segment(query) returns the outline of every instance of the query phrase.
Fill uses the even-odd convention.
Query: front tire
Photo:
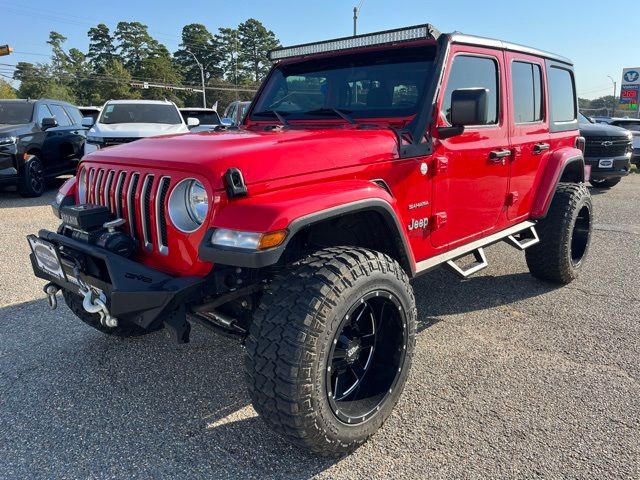
[[[41,160],[35,156],[31,156],[25,163],[22,169],[22,173],[18,183],[18,192],[25,197],[38,197],[42,195],[45,189],[45,182],[44,169]]]
[[[530,247],[525,251],[527,264],[532,275],[537,278],[547,281],[562,284],[567,284],[576,279],[583,265],[588,252],[591,238],[593,219],[591,195],[584,184],[559,183],[547,215],[536,227],[540,239],[539,243]]]
[[[379,429],[397,403],[406,381],[414,350],[416,313],[415,298],[407,276],[398,263],[384,254],[360,248],[337,247],[321,250],[296,263],[272,282],[252,322],[248,339],[245,363],[249,392],[255,408],[269,426],[294,444],[323,456],[338,456],[353,451]]]

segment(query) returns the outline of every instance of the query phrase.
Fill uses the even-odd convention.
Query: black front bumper
[[[584,162],[591,166],[590,179],[603,180],[614,178],[619,178],[628,175],[630,172],[630,156],[622,156],[620,157],[614,157],[612,167],[608,168],[600,168],[599,165],[600,158],[586,157]]]
[[[185,324],[186,304],[199,301],[204,297],[206,279],[199,277],[174,277],[118,255],[100,247],[86,243],[46,230],[42,230],[38,233],[40,238],[55,245],[60,255],[63,269],[68,279],[61,280],[48,274],[40,269],[32,252],[30,256],[34,274],[38,277],[53,283],[64,289],[79,293],[79,282],[75,279],[77,275],[88,285],[102,291],[106,295],[109,312],[120,321],[131,322],[145,329],[150,329],[162,323],[169,327]],[[179,332],[175,332],[178,342],[185,336]]]
[[[17,167],[16,154],[17,156],[17,149],[15,145],[6,145],[4,146],[0,146],[0,186],[11,185],[17,184],[19,177]]]

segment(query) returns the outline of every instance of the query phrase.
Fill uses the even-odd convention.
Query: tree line
[[[139,22],[119,22],[112,32],[106,24],[99,24],[88,31],[89,44],[87,52],[74,48],[66,50],[64,44],[67,38],[58,32],[51,31],[47,42],[51,48],[51,62],[45,63],[18,62],[12,77],[20,82],[19,89],[13,93],[6,83],[0,82],[0,98],[15,96],[22,98],[52,98],[69,101],[78,105],[100,105],[110,99],[169,99],[181,106],[203,106],[201,93],[163,88],[140,88],[145,82],[190,88],[201,88],[201,73],[198,61],[203,67],[206,86],[208,107],[217,101],[222,108],[235,99],[250,99],[254,90],[270,68],[267,52],[281,45],[274,33],[257,20],[248,19],[236,28],[219,28],[216,34],[211,32],[204,25],[196,23],[183,26],[179,49],[171,54],[167,48],[150,34],[147,26]]]
[[[619,101],[619,97],[611,95],[607,95],[598,98],[589,100],[590,99],[578,98],[580,111],[587,115],[621,116],[621,117],[628,116],[636,116],[636,111],[623,110]]]

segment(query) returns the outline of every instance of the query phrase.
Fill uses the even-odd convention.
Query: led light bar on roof
[[[430,24],[425,24],[416,26],[349,37],[326,41],[281,48],[269,52],[269,59],[273,61],[291,57],[303,56],[342,50],[365,47],[382,44],[402,42],[421,39],[436,39],[441,33]]]

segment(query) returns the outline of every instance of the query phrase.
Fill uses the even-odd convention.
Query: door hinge
[[[516,192],[511,192],[507,194],[506,205],[508,206],[512,206],[516,204],[518,200],[518,193]]]
[[[439,175],[447,172],[448,168],[448,159],[445,157],[438,157],[433,160],[433,164],[431,170],[433,176]]]
[[[446,224],[447,220],[447,213],[445,212],[439,212],[435,214],[434,214],[429,222],[430,228],[433,231],[438,230],[444,226]]]

